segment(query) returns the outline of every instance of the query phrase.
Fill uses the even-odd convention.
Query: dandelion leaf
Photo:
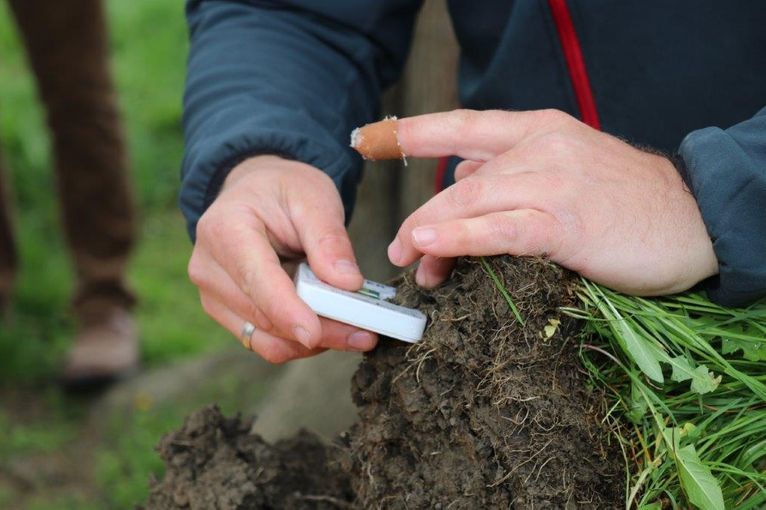
[[[710,470],[700,459],[694,446],[689,445],[675,451],[675,456],[683,489],[690,503],[702,510],[725,510],[722,492],[718,482],[712,474]]]
[[[727,338],[724,338],[722,342],[722,354],[730,354],[740,350],[742,351],[742,357],[750,361],[766,361],[766,340],[760,341],[751,341]]]
[[[621,333],[626,351],[642,371],[645,374],[651,379],[659,383],[664,383],[664,377],[659,363],[667,357],[663,351],[649,339],[642,338],[623,321],[618,321],[614,325]]]
[[[696,393],[703,394],[712,392],[717,388],[721,380],[721,376],[716,377],[706,366],[701,365],[694,368],[689,360],[683,356],[678,356],[665,360],[672,365],[671,380],[678,382],[683,382],[691,379],[691,390]]]

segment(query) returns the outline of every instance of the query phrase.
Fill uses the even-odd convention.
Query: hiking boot
[[[139,349],[135,323],[131,314],[125,309],[116,307],[105,311],[97,317],[92,316],[82,321],[75,336],[73,345],[68,354],[61,377],[61,382],[68,390],[98,390],[114,382],[128,377],[137,371],[139,364]]]

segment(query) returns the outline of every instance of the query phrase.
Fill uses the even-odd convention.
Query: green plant
[[[581,351],[582,359],[597,386],[608,389],[612,405],[605,419],[623,447],[628,473],[626,508],[657,509],[670,505],[674,508],[686,508],[690,505],[704,509],[753,509],[766,507],[766,301],[742,309],[728,309],[714,304],[699,292],[654,299],[625,296],[583,279],[578,293],[582,306],[563,311],[586,322]]]

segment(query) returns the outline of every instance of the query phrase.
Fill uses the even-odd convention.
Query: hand
[[[306,255],[312,268],[321,279],[337,287],[352,291],[358,290],[363,283],[344,224],[344,212],[337,190],[329,177],[309,165],[272,156],[259,156],[247,160],[235,167],[228,176],[218,197],[200,219],[197,228],[197,239],[188,268],[191,280],[199,287],[201,303],[206,312],[238,338],[246,321],[252,322],[257,328],[251,338],[251,348],[271,363],[279,363],[316,354],[327,349],[363,351],[372,349],[378,340],[376,335],[345,324],[318,317],[296,294],[294,285],[279,261],[299,260]]]
[[[452,268],[452,257],[468,255],[542,255],[594,281],[624,292],[637,295],[660,295],[683,291],[719,271],[712,245],[696,203],[669,159],[638,149],[610,135],[597,131],[561,112],[553,110],[518,112],[462,110],[400,119],[397,126],[398,143],[404,155],[416,157],[438,157],[456,154],[466,160],[456,168],[456,184],[441,192],[405,220],[388,252],[392,263],[403,267],[422,257],[416,278],[420,284],[430,288],[445,280]]]

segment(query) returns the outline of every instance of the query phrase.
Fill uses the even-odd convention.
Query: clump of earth
[[[605,411],[603,394],[593,388],[578,360],[578,322],[560,313],[560,308],[574,305],[575,276],[544,259],[498,257],[485,260],[509,294],[524,322],[519,322],[484,265],[477,259],[462,259],[448,282],[431,292],[418,288],[409,273],[397,280],[399,303],[420,309],[430,317],[423,341],[414,345],[386,339],[362,361],[351,383],[352,396],[359,407],[359,421],[332,444],[325,444],[309,431],[271,445],[251,433],[251,420],[224,417],[216,407],[205,408],[190,416],[182,428],[164,438],[158,448],[167,468],[163,479],[154,483],[146,509],[384,508],[421,509],[498,508],[622,508],[624,499],[623,459],[601,420]]]

